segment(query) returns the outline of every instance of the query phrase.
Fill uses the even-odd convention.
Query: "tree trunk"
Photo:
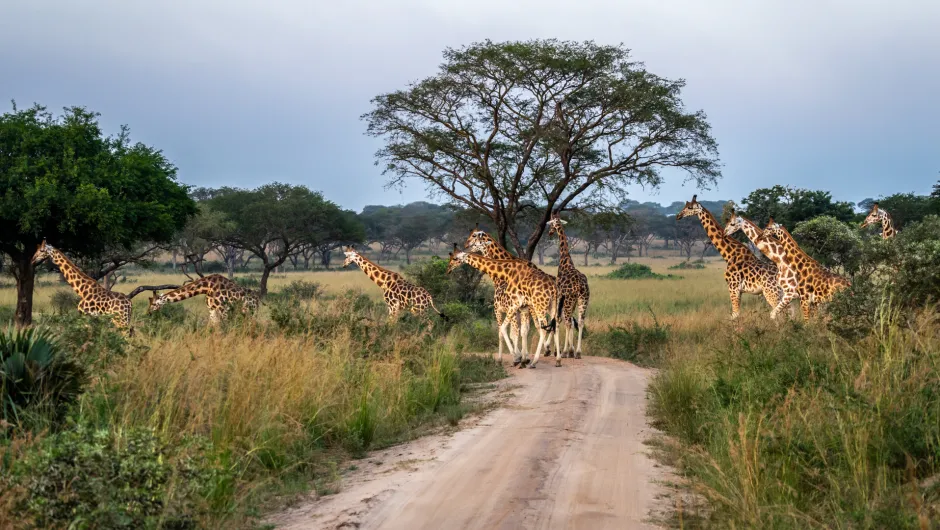
[[[15,317],[15,324],[21,328],[30,326],[32,323],[32,313],[35,273],[30,256],[25,253],[17,257],[14,257],[12,266],[17,284],[17,299]]]
[[[406,264],[410,265],[411,263],[410,257],[411,251],[411,249],[407,248],[405,249],[406,259]]]
[[[588,265],[588,259],[590,251],[590,244],[586,244],[585,246],[584,259],[584,266],[587,267]]]
[[[330,264],[332,251],[326,250],[321,253],[321,263],[325,269],[330,269]]]
[[[177,268],[178,264],[178,251],[174,249],[172,252],[172,262],[174,272]]]
[[[540,265],[544,265],[544,249],[538,246],[537,250],[538,264]]]
[[[264,265],[260,281],[259,288],[259,293],[263,298],[267,293],[267,284],[269,276],[271,272],[276,266]]]

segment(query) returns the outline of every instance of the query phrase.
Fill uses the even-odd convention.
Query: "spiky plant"
[[[0,334],[0,419],[22,427],[25,421],[39,417],[56,422],[83,390],[87,381],[87,375],[83,367],[70,358],[48,330],[43,328],[16,329],[10,326]]]

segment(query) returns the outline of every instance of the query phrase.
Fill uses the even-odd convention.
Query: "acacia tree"
[[[175,234],[195,212],[195,204],[187,195],[185,187],[176,181],[176,169],[160,151],[140,143],[131,144],[128,129],[124,126],[116,137],[104,137],[97,120],[98,114],[79,107],[65,108],[61,116],[55,117],[39,104],[21,111],[14,106],[13,110],[0,116],[0,227],[0,250],[12,258],[11,268],[17,284],[16,324],[22,327],[31,323],[34,280],[35,273],[31,258],[42,239],[73,256],[102,256],[114,249],[131,250],[140,242],[169,243]]]
[[[520,256],[530,259],[554,209],[563,210],[618,194],[631,184],[659,186],[661,168],[681,168],[702,187],[720,177],[716,145],[703,112],[686,112],[679,96],[685,81],[666,79],[646,71],[641,63],[631,61],[625,47],[552,40],[534,40],[522,42],[484,42],[444,51],[444,62],[437,75],[372,100],[373,109],[362,116],[368,123],[368,134],[382,138],[385,144],[376,154],[376,164],[384,164],[390,187],[414,180],[425,183],[430,193],[487,216],[505,247],[510,241]],[[515,229],[524,209],[537,207],[539,222],[526,240]]]
[[[842,221],[851,221],[855,215],[852,203],[839,201],[833,201],[830,193],[826,191],[787,187],[776,185],[770,188],[761,188],[752,192],[741,201],[746,210],[742,213],[748,218],[762,226],[772,217],[792,232],[797,223],[823,215],[827,215]]]
[[[303,186],[296,186],[274,182],[252,190],[237,189],[214,197],[208,203],[214,209],[225,214],[232,224],[231,231],[224,236],[223,241],[233,246],[247,251],[258,257],[262,263],[262,273],[259,289],[263,297],[267,292],[267,281],[271,272],[306,245],[318,246],[327,242],[344,243],[359,242],[362,238],[361,225],[357,233],[347,233],[341,229],[346,226],[349,216],[334,203],[325,199],[319,192],[314,192]]]

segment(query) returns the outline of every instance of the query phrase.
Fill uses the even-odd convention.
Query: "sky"
[[[0,15],[0,110],[39,103],[58,113],[65,106],[82,106],[101,113],[100,121],[109,134],[128,124],[132,139],[160,148],[179,169],[179,180],[191,185],[252,187],[272,180],[306,185],[356,212],[367,204],[395,204],[428,198],[419,182],[402,191],[385,189],[386,178],[373,160],[381,141],[367,136],[360,116],[370,109],[370,99],[435,74],[445,49],[488,39],[496,41],[553,38],[626,46],[653,74],[687,81],[682,96],[688,110],[705,110],[719,146],[723,177],[712,190],[699,190],[679,174],[668,174],[660,189],[631,188],[631,199],[669,203],[699,194],[699,199],[740,199],[755,188],[779,184],[831,191],[837,199],[855,201],[903,192],[928,193],[940,175],[940,1],[767,0],[472,0],[276,0],[260,2],[202,0],[149,2],[118,0],[26,0],[2,2]]]

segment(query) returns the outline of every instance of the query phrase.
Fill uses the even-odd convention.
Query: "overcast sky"
[[[22,108],[36,102],[56,110],[77,104],[99,112],[109,134],[126,122],[134,139],[161,148],[178,167],[181,181],[196,185],[249,187],[274,180],[308,185],[348,208],[425,199],[424,186],[412,185],[404,194],[384,189],[385,178],[373,164],[379,141],[365,136],[360,115],[368,110],[371,97],[436,73],[443,49],[483,40],[572,39],[624,45],[655,74],[687,80],[683,98],[688,108],[705,110],[718,141],[724,176],[716,189],[700,193],[700,198],[738,200],[753,188],[779,184],[830,190],[837,198],[855,201],[906,190],[926,194],[940,175],[940,1],[712,0],[384,0],[161,1],[151,2],[88,0],[9,0],[0,5],[0,109],[8,112],[11,98]],[[667,203],[687,199],[699,190],[673,176],[657,191],[636,189],[632,198]]]

